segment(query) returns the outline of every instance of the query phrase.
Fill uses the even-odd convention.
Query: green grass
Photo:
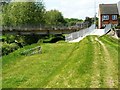
[[[118,44],[118,40],[112,38],[108,36],[99,37],[95,36],[88,36],[80,42],[78,43],[67,43],[61,42],[50,44],[51,43],[43,44],[36,44],[28,46],[27,46],[12,53],[8,55],[3,57],[3,62],[2,60],[3,66],[3,78],[2,80],[3,84],[3,88],[117,88],[118,86]],[[21,56],[20,53],[21,52],[27,49],[32,48],[37,46],[41,46],[42,48],[42,54],[38,54],[30,56]]]

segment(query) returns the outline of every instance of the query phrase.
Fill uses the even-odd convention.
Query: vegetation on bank
[[[78,43],[67,43],[63,42],[42,44],[41,43],[33,44],[30,45],[15,51],[6,56],[3,56],[3,84],[3,88],[118,88],[118,52],[119,44],[118,40],[108,36],[99,37],[95,36],[88,36],[80,42]],[[36,47],[41,45],[42,49],[42,53],[41,54],[37,54],[30,56],[24,56],[20,55],[21,52],[28,49]]]
[[[77,24],[75,23],[79,23],[84,21],[82,19],[72,18],[65,18],[65,21],[68,23],[65,25],[69,26],[73,26]]]
[[[63,40],[64,42],[65,38],[63,35],[4,35],[1,37],[2,41],[1,44],[2,42],[2,55],[7,55],[12,52],[16,50],[25,46],[30,45],[36,43],[55,43],[60,40]]]

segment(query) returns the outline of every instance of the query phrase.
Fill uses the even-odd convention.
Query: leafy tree
[[[65,24],[66,23],[62,14],[62,13],[57,10],[49,10],[51,11],[46,11],[45,18],[46,24],[49,26],[60,26]]]
[[[98,27],[98,17],[96,17],[96,22],[95,22],[97,29]]]
[[[1,19],[2,23],[2,25],[7,25],[8,27],[10,23],[9,19],[9,17],[8,13],[9,15],[7,7],[9,6],[6,4],[5,4],[3,5],[2,6],[2,15],[1,13],[2,19],[1,17],[2,21]]]
[[[67,21],[66,25],[68,26],[72,26],[76,24],[78,22],[82,22],[83,20],[82,19],[70,18],[65,18],[66,23]]]
[[[88,27],[90,27],[94,21],[94,18],[86,17],[84,22],[88,22]]]
[[[43,20],[45,10],[42,1],[40,2],[12,2],[5,6],[4,5],[3,12],[3,25],[12,26],[28,25],[33,25],[44,24],[44,18]]]

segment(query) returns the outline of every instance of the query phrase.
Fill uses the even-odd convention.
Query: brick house
[[[120,4],[100,4],[99,7],[99,28],[103,28],[104,27],[108,24],[111,24],[117,26],[118,24],[118,20],[119,14],[118,5]]]

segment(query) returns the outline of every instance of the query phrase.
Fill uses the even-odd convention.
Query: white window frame
[[[112,15],[112,20],[117,20],[118,19],[117,15]]]
[[[109,15],[102,15],[102,21],[105,20],[109,20]]]

